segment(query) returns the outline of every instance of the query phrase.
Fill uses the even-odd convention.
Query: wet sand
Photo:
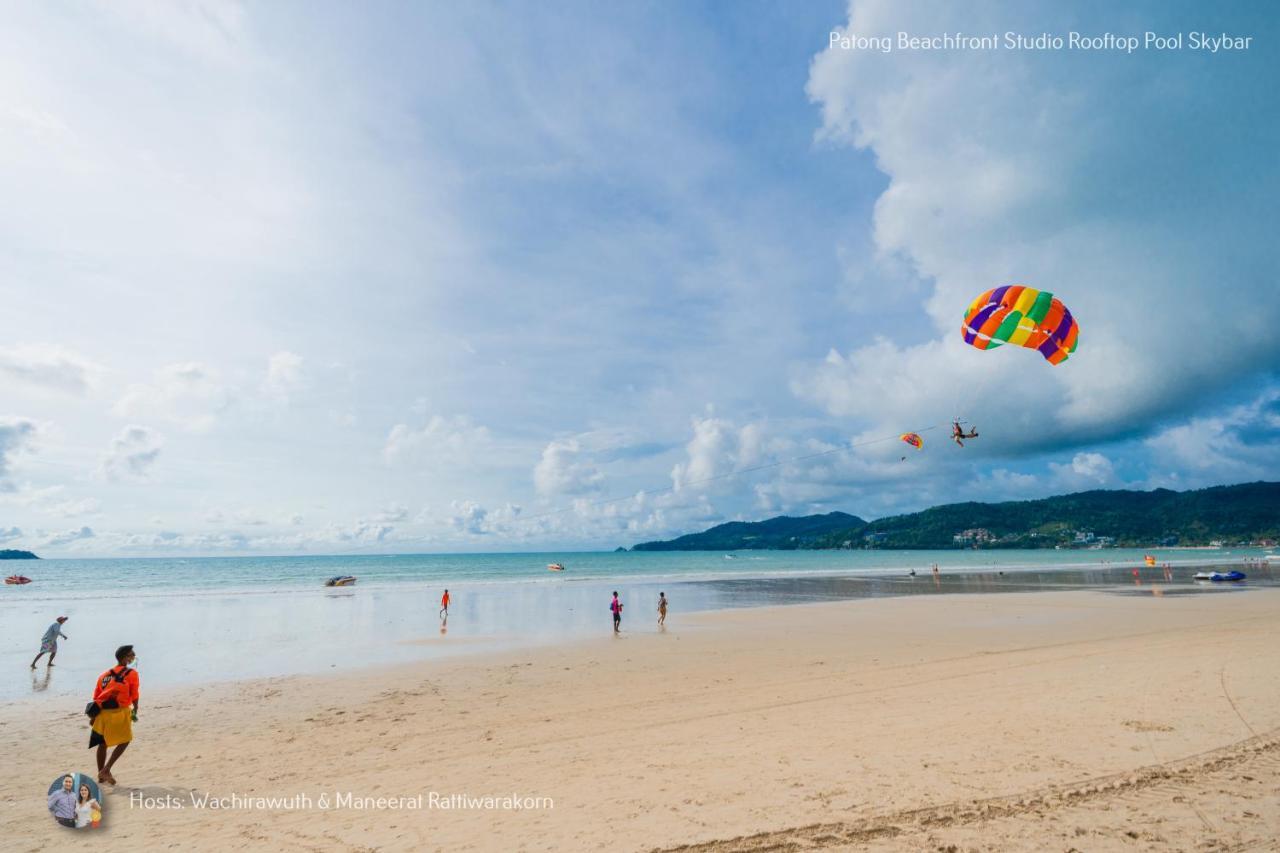
[[[1223,595],[1122,595],[1085,591],[894,597],[687,615],[673,608],[666,633],[654,633],[648,608],[628,607],[622,638],[603,635],[553,645],[333,675],[263,679],[230,685],[148,690],[145,671],[138,737],[115,770],[121,784],[106,798],[106,834],[115,845],[144,849],[487,850],[820,849],[1209,849],[1272,844],[1280,834],[1280,669],[1273,656],[1280,633],[1280,589]],[[0,830],[7,850],[42,850],[71,839],[44,812],[44,789],[59,771],[93,769],[80,701],[38,695],[0,709],[0,734],[8,770],[0,784]],[[338,798],[412,797],[434,791],[446,800],[456,794],[552,798],[555,807],[500,810],[335,807]],[[312,807],[215,810],[193,806],[192,792],[220,797],[305,796]],[[130,808],[132,795],[184,807]]]

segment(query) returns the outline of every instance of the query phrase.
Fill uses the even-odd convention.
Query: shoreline
[[[683,619],[698,614],[825,601],[862,600],[1091,589],[1131,595],[1207,595],[1248,593],[1280,583],[1270,566],[1245,566],[1251,579],[1243,584],[1200,584],[1190,577],[1202,564],[1173,568],[1167,577],[1162,568],[1100,567],[1084,570],[1054,568],[1001,571],[945,571],[935,578],[929,573],[789,573],[783,576],[664,580],[583,579],[577,582],[477,586],[465,583],[452,586],[453,602],[447,622],[438,619],[434,592],[422,586],[294,590],[277,596],[226,591],[204,596],[164,595],[124,597],[107,606],[100,602],[60,604],[58,612],[71,616],[56,672],[38,668],[26,686],[13,680],[0,685],[0,704],[33,698],[78,695],[106,666],[100,655],[124,642],[135,645],[144,661],[140,673],[153,684],[229,683],[260,677],[359,670],[420,660],[473,657],[486,652],[541,647],[596,637],[609,623],[604,603],[616,588],[627,605],[623,624],[629,633],[656,632],[648,613],[661,590],[673,601],[672,612]],[[10,609],[0,631],[0,664],[17,669],[33,656],[28,635],[46,627],[48,615],[34,607]]]
[[[1087,849],[1123,843],[1130,829],[1185,849],[1209,839],[1236,844],[1280,829],[1280,751],[1270,744],[1280,726],[1280,675],[1272,663],[1280,589],[1257,589],[1252,594],[1138,598],[1078,590],[857,600],[679,615],[665,634],[635,633],[328,675],[289,676],[152,691],[145,677],[137,742],[115,768],[122,785],[106,799],[109,838],[137,846],[165,837],[197,850],[298,846],[328,849],[675,849],[692,842],[708,850],[749,850],[822,836],[875,849],[913,849],[980,838],[1003,849],[1031,849],[1059,837]],[[41,850],[61,839],[42,812],[43,776],[93,766],[78,706],[35,715],[25,703],[0,709],[0,736],[17,758],[0,791],[8,804],[0,828],[15,850]],[[192,792],[265,796],[343,791],[373,798],[432,791],[480,796],[516,793],[553,798],[555,808],[536,810],[131,810],[128,795],[188,797]],[[1192,784],[1200,809],[1215,817],[1210,831],[1174,795],[1130,804],[1124,794],[1172,782]],[[922,809],[961,814],[969,803],[987,804],[988,816],[933,822],[903,818]],[[1222,772],[1250,776],[1227,798],[1215,793]],[[1165,779],[1160,769],[1189,760],[1193,768]]]

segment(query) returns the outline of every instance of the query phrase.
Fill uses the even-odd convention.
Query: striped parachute
[[[915,433],[905,433],[900,436],[900,439],[918,450],[922,449],[923,444],[923,440],[921,436]]]
[[[1066,306],[1050,293],[1021,285],[1008,285],[989,290],[977,297],[967,309],[961,331],[966,343],[983,350],[994,348],[1006,342],[1039,351],[1050,363],[1056,365],[1067,359],[1077,346],[1079,326]]]

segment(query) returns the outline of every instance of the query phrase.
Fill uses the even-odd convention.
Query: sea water
[[[657,594],[663,590],[671,601],[670,626],[689,612],[882,596],[1079,588],[1130,589],[1136,582],[1167,583],[1162,568],[1145,567],[1142,551],[1109,549],[1082,551],[804,551],[663,552],[199,558],[12,561],[5,566],[34,578],[31,584],[0,589],[0,702],[29,697],[87,697],[95,677],[113,663],[113,649],[128,642],[136,647],[139,671],[148,687],[304,673],[322,673],[611,633],[610,597],[617,589],[625,605],[623,624],[626,633],[655,632]],[[1172,587],[1199,589],[1189,579],[1196,567],[1256,560],[1263,552],[1255,549],[1157,551],[1158,561],[1172,564]],[[28,669],[44,631],[57,615],[68,615],[55,667]],[[354,587],[327,588],[323,580],[342,573],[359,577]],[[1275,582],[1264,565],[1247,569],[1254,586]],[[447,587],[453,600],[447,622],[439,617],[439,597]],[[547,571],[550,562],[564,563],[565,572]],[[936,562],[942,571],[936,582],[930,568]]]

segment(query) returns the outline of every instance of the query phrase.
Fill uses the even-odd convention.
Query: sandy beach
[[[106,835],[114,848],[214,850],[625,850],[956,849],[1065,850],[1274,849],[1280,833],[1280,666],[1276,666],[1280,589],[1237,594],[1156,596],[1144,587],[1132,595],[1087,591],[895,598],[684,615],[674,608],[666,633],[610,637],[604,606],[599,639],[347,673],[166,690],[143,679],[140,721],[105,802]],[[41,851],[71,839],[45,814],[44,789],[60,771],[93,769],[80,702],[38,696],[5,705],[0,714],[6,772],[0,786],[0,829],[7,850]],[[295,797],[294,807],[215,809],[194,804],[205,798]],[[443,808],[458,796],[541,798],[533,808]],[[368,798],[412,798],[436,792],[436,807],[356,808]],[[635,601],[623,626],[652,617]],[[142,650],[141,656],[182,653],[172,648]]]

